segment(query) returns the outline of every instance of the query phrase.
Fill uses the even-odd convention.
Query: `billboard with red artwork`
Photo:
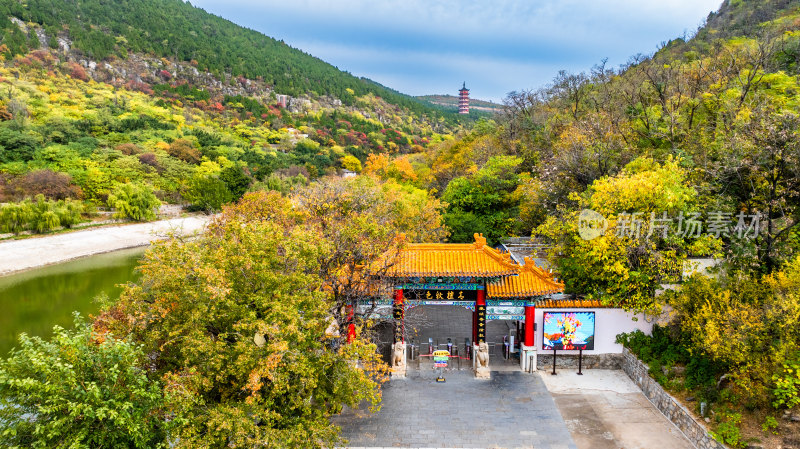
[[[581,349],[586,350],[594,350],[595,319],[595,312],[551,312],[545,311],[543,317],[544,322],[543,331],[543,341],[542,348],[545,350],[577,350]]]

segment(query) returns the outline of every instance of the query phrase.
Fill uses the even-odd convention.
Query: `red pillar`
[[[354,322],[354,309],[353,305],[346,305],[345,307],[348,325],[347,330],[347,342],[350,343],[355,339],[356,332]]]
[[[535,334],[534,330],[535,316],[535,306],[529,305],[525,305],[525,337],[524,342],[525,346],[535,346]]]
[[[404,313],[404,304],[403,289],[396,289],[394,297],[394,316],[396,324],[395,341],[401,341],[405,344]]]

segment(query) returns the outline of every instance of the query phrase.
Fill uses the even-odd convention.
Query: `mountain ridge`
[[[449,120],[464,120],[455,114],[362,77],[357,77],[278,39],[234,23],[181,0],[123,0],[112,2],[93,0],[74,2],[63,0],[30,0],[24,4],[16,1],[0,5],[0,34],[7,59],[36,49],[45,42],[51,48],[57,48],[66,39],[87,58],[100,62],[126,58],[133,52],[177,62],[192,63],[198,70],[211,73],[218,79],[243,76],[248,79],[262,81],[278,93],[289,95],[334,96],[346,104],[354,104],[356,97],[371,94],[418,113],[450,116]],[[38,24],[39,34],[25,33],[11,18],[27,23]]]

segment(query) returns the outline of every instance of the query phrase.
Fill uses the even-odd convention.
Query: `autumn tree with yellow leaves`
[[[96,332],[129,337],[142,345],[148,357],[145,367],[150,377],[160,380],[172,399],[166,407],[180,424],[169,437],[180,447],[240,447],[283,447],[287,448],[330,447],[340,443],[337,430],[327,419],[346,405],[356,407],[363,399],[377,406],[385,366],[368,340],[358,336],[346,345],[328,331],[331,323],[331,297],[324,285],[320,263],[328,258],[335,247],[320,239],[319,228],[305,224],[304,212],[276,193],[248,194],[238,205],[226,209],[199,238],[187,241],[175,239],[150,249],[140,267],[142,280],[126,287],[118,303],[105,312],[95,324]]]

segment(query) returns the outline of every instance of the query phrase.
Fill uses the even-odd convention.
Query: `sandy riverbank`
[[[89,229],[66,233],[18,240],[0,241],[0,275],[3,275],[92,255],[129,248],[147,245],[154,241],[162,239],[169,233],[190,234],[203,229],[210,220],[209,216],[201,215],[144,223],[130,224]]]

